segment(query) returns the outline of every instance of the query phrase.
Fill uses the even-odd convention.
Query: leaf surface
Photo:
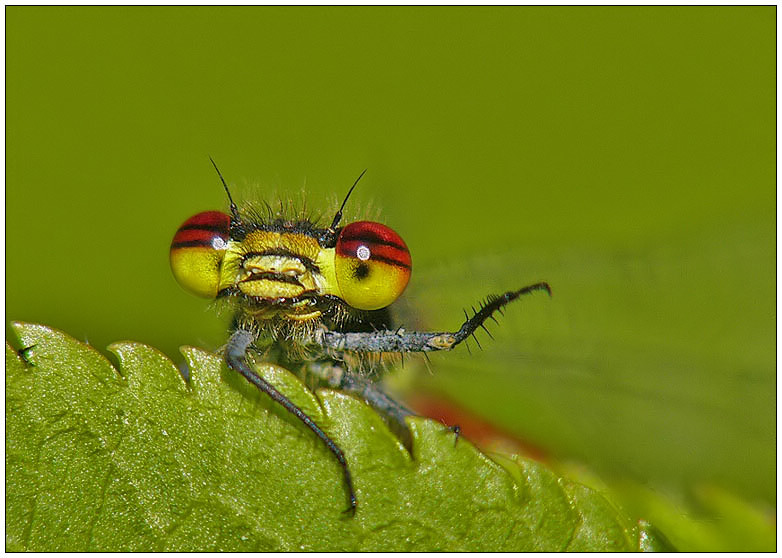
[[[165,355],[140,343],[122,342],[109,346],[119,361],[119,371],[95,349],[45,326],[17,323],[14,327],[24,346],[31,346],[29,367],[8,344],[6,355],[6,545],[12,551],[442,551],[631,550],[650,547],[651,532],[641,523],[633,522],[596,491],[559,477],[534,461],[497,456],[495,461],[477,451],[466,439],[454,444],[454,436],[440,424],[422,417],[409,420],[413,442],[412,456],[389,431],[379,416],[363,402],[338,392],[323,390],[314,395],[290,372],[273,365],[260,365],[259,371],[309,413],[345,451],[354,477],[359,504],[355,518],[345,515],[346,495],[339,467],[324,445],[295,419],[226,368],[218,356],[193,347],[182,348],[191,374],[188,383]]]

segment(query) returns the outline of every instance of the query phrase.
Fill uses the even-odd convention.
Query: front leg
[[[250,368],[246,361],[247,350],[256,338],[250,331],[239,329],[232,334],[226,347],[225,358],[228,366],[241,374],[261,391],[267,394],[300,420],[320,438],[334,455],[343,469],[345,483],[348,491],[349,499],[349,507],[347,511],[354,514],[357,506],[357,502],[351,476],[344,453],[338,445],[307,415],[302,410]]]
[[[322,329],[315,332],[309,342],[335,353],[349,352],[386,353],[425,352],[451,349],[471,335],[497,311],[520,296],[535,291],[542,290],[552,295],[548,283],[541,282],[498,296],[489,296],[477,311],[455,332],[407,332],[401,329],[393,331],[357,332],[336,332]],[[376,382],[362,376],[346,372],[345,367],[335,363],[313,362],[304,366],[307,373],[319,379],[324,385],[357,395],[379,411],[394,432],[402,439],[406,446],[410,448],[410,433],[404,419],[414,414],[411,410],[389,397]],[[459,426],[452,429],[458,436]]]
[[[427,352],[451,349],[472,335],[480,327],[485,328],[483,324],[504,306],[521,296],[536,291],[546,291],[551,297],[551,289],[547,283],[540,282],[515,291],[509,291],[500,296],[490,295],[477,311],[474,311],[473,317],[467,319],[457,332],[407,332],[401,329],[394,331],[360,332],[337,332],[325,330],[317,330],[310,342],[330,350],[339,352],[344,351],[367,352],[379,353],[384,352],[400,353],[409,352]]]

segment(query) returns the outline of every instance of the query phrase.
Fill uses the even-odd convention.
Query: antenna
[[[334,232],[336,227],[340,221],[343,215],[343,210],[352,192],[358,183],[367,171],[369,169],[364,169],[358,177],[348,192],[340,208],[336,214],[328,230]]]
[[[209,155],[209,158],[213,165],[224,187],[230,203],[230,207],[233,219],[237,222],[240,222],[239,216],[238,209],[232,198],[231,194],[225,181],[221,173],[214,160]]]

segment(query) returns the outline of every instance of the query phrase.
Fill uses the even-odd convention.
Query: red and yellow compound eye
[[[185,289],[195,295],[207,298],[216,298],[220,277],[220,268],[229,240],[230,216],[216,211],[206,211],[193,216],[181,225],[174,236],[170,249],[170,262],[172,271],[178,283]]]
[[[405,289],[411,273],[412,265],[411,257],[406,245],[399,235],[387,226],[375,222],[359,221],[344,227],[340,233],[336,245],[335,270],[340,292],[343,300],[355,308],[363,310],[373,310],[383,308],[395,301]]]

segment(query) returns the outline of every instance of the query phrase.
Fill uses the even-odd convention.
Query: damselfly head
[[[181,286],[193,294],[207,298],[233,298],[254,308],[285,310],[284,314],[297,321],[316,319],[335,304],[343,304],[353,309],[365,311],[385,308],[396,300],[404,290],[410,278],[412,263],[408,248],[400,236],[384,224],[368,221],[358,221],[339,228],[343,210],[354,185],[329,226],[324,228],[305,219],[299,221],[283,218],[263,219],[258,211],[242,211],[234,204],[227,186],[223,181],[230,203],[231,215],[215,211],[202,212],[185,221],[176,232],[170,248],[170,262],[174,276]]]

